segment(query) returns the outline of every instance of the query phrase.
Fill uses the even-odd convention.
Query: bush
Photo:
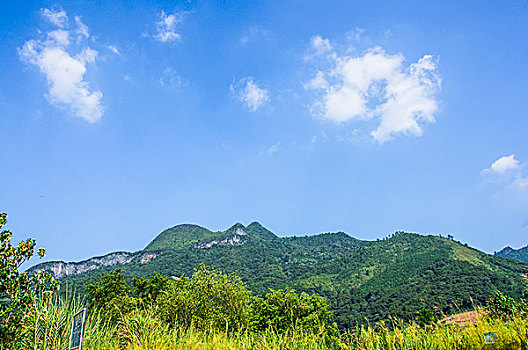
[[[433,325],[438,322],[438,318],[432,310],[424,307],[417,313],[416,323],[417,321],[418,326],[424,328],[424,327]]]
[[[520,314],[524,314],[528,312],[528,308],[525,300],[521,300],[517,301],[499,291],[497,291],[494,296],[494,297],[489,300],[486,309],[490,317],[505,320],[510,319]]]
[[[233,274],[229,275],[224,274],[219,270],[211,270],[202,265],[190,278],[183,276],[169,285],[168,289],[161,294],[158,299],[158,312],[162,320],[173,326],[179,326],[187,329],[192,326],[198,329],[207,330],[234,330],[247,327],[249,315],[251,296],[249,291],[239,277]]]
[[[15,342],[20,329],[20,323],[29,306],[35,299],[40,294],[49,289],[55,289],[56,283],[51,275],[44,271],[39,271],[31,275],[26,272],[20,272],[19,269],[23,263],[30,259],[34,255],[36,243],[34,239],[29,238],[25,241],[21,241],[16,247],[11,245],[12,232],[5,230],[0,233],[0,349],[11,342]],[[4,213],[0,213],[0,229],[4,227],[7,222],[7,215]],[[37,251],[37,255],[41,258],[45,256],[45,250],[41,248]]]
[[[96,311],[100,313],[104,319],[114,322],[118,320],[130,312],[135,308],[136,300],[130,296],[131,290],[130,286],[126,282],[120,268],[110,273],[103,275],[100,282],[88,286],[89,308],[90,312]]]
[[[134,296],[138,299],[139,303],[143,305],[148,304],[152,304],[156,302],[157,298],[161,295],[163,291],[167,290],[171,281],[169,277],[157,273],[149,277],[133,278],[133,292]]]
[[[293,289],[281,289],[279,290],[271,290],[266,295],[264,299],[260,298],[255,298],[253,305],[251,324],[254,329],[262,331],[271,328],[280,333],[295,329],[301,329],[309,331],[317,331],[328,326],[332,315],[328,305],[326,299],[316,294],[309,295],[303,292],[299,295]]]

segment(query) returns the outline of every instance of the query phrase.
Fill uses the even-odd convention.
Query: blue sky
[[[528,244],[528,44],[528,5],[521,1],[426,2],[334,1],[241,2],[107,1],[25,1],[0,4],[0,126],[0,210],[7,212],[15,241],[31,236],[47,249],[49,259],[76,260],[112,251],[141,249],[161,230],[180,223],[196,223],[214,230],[224,230],[236,222],[258,221],[279,235],[301,235],[341,230],[361,239],[378,239],[398,230],[431,234],[453,234],[455,238],[488,252]]]

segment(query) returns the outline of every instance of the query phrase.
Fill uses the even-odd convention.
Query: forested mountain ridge
[[[500,256],[505,257],[516,259],[524,262],[528,262],[528,245],[522,248],[516,249],[509,247],[509,246],[504,248],[500,251],[495,254],[496,256]]]
[[[163,231],[142,251],[131,253],[125,261],[105,264],[78,273],[74,272],[60,279],[63,284],[73,284],[81,290],[89,284],[97,281],[101,275],[120,267],[128,277],[158,273],[177,276],[184,274],[189,275],[201,264],[221,269],[225,272],[238,274],[255,294],[261,294],[273,289],[292,287],[300,291],[317,292],[327,297],[334,312],[335,320],[344,328],[366,320],[375,321],[392,316],[412,319],[418,310],[426,306],[447,314],[460,309],[472,308],[474,303],[483,304],[497,289],[515,297],[520,296],[523,286],[521,272],[524,264],[515,260],[489,255],[446,238],[399,232],[379,241],[364,241],[356,239],[342,232],[299,237],[279,237],[256,222],[246,226],[237,223],[226,231],[214,232],[196,225],[179,225]],[[32,268],[52,270],[53,264],[68,264],[61,262],[48,262]],[[82,264],[91,264],[89,259]]]

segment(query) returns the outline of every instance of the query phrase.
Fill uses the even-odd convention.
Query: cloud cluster
[[[156,23],[156,29],[157,33],[153,38],[164,43],[175,41],[181,39],[181,35],[176,32],[176,26],[183,21],[183,17],[184,13],[176,13],[168,14],[163,11],[160,12],[159,19]]]
[[[323,55],[326,59],[325,67],[317,71],[314,78],[305,85],[306,88],[321,91],[320,97],[312,106],[312,115],[340,123],[355,120],[376,120],[378,125],[370,133],[377,142],[384,143],[399,134],[421,136],[425,125],[434,121],[439,104],[436,96],[441,86],[441,80],[437,73],[437,60],[430,55],[425,55],[416,62],[406,67],[404,63],[405,59],[401,54],[392,55],[387,53],[380,47],[372,48],[360,56],[338,55],[327,40],[318,36],[311,39],[312,47],[316,55]]]
[[[74,17],[74,27],[69,29],[69,18],[64,10],[43,9],[40,14],[51,23],[55,28],[44,34],[42,38],[29,40],[18,50],[20,58],[25,62],[39,68],[46,78],[49,90],[47,96],[50,103],[65,107],[74,116],[82,118],[91,123],[95,122],[100,119],[103,114],[103,108],[101,104],[102,94],[99,90],[93,91],[84,78],[88,65],[95,62],[98,52],[83,44],[89,36],[88,28],[82,22],[79,16]]]
[[[259,87],[252,77],[245,77],[236,83],[231,85],[230,88],[231,92],[235,94],[236,98],[245,105],[245,106],[250,112],[254,112],[270,101],[270,93],[266,89]]]
[[[67,25],[68,19],[66,12],[63,10],[55,10],[44,8],[40,11],[43,17],[56,26],[60,28],[64,28]]]
[[[492,163],[490,167],[483,170],[481,174],[489,180],[493,182],[503,182],[511,184],[516,187],[523,188],[528,188],[528,176],[526,172],[527,165],[516,159],[514,154],[501,157]]]

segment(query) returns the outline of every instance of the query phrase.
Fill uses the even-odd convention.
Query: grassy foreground
[[[517,316],[508,321],[493,320],[486,317],[479,318],[475,324],[463,327],[455,325],[439,325],[422,329],[414,323],[395,321],[390,324],[381,323],[362,327],[338,334],[330,334],[326,331],[319,333],[304,333],[300,330],[279,334],[271,330],[263,332],[240,331],[232,332],[228,329],[224,332],[207,332],[190,329],[185,330],[162,323],[151,311],[145,309],[134,311],[113,324],[104,323],[97,314],[90,315],[85,332],[85,348],[91,350],[108,350],[129,349],[140,350],[191,349],[327,349],[450,349],[528,349],[528,321],[525,317]],[[34,302],[24,318],[21,334],[21,343],[17,345],[16,349],[67,349],[72,315],[82,307],[77,297],[70,296],[65,299],[50,294]],[[498,335],[495,344],[484,345],[483,332],[494,332]],[[4,349],[15,349],[7,347],[0,346]]]

